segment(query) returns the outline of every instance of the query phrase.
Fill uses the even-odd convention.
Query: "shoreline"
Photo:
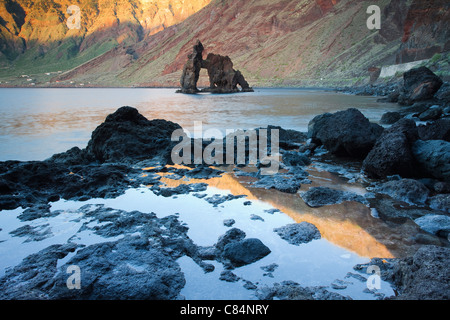
[[[20,89],[82,89],[142,89],[179,89],[179,87],[173,86],[137,86],[87,86],[89,85],[81,86],[5,86],[0,83],[0,89],[4,88],[13,89],[15,88]],[[293,86],[291,87],[287,86],[285,87],[252,87],[256,90],[261,89],[274,89],[290,90],[288,89],[297,90],[306,90],[329,91],[335,91],[339,93],[340,87],[332,87],[328,86],[324,87],[297,87]],[[211,92],[200,92],[197,94],[207,94]],[[244,92],[234,92],[237,93],[246,93]],[[202,87],[199,89],[203,89]]]
[[[244,293],[261,300],[284,299],[344,300],[352,298],[344,291],[356,284],[348,278],[358,279],[363,286],[374,267],[380,280],[387,282],[397,293],[381,292],[367,288],[364,292],[376,299],[449,300],[450,224],[450,157],[450,117],[447,85],[422,68],[410,74],[416,81],[395,94],[396,100],[408,105],[394,116],[383,117],[386,127],[370,122],[358,109],[352,108],[334,113],[319,114],[309,122],[307,134],[279,127],[280,170],[270,175],[262,175],[263,165],[260,161],[249,167],[251,144],[246,142],[245,165],[218,167],[204,163],[193,165],[173,165],[170,154],[177,143],[171,141],[171,133],[182,128],[178,124],[164,120],[148,120],[133,107],[121,107],[94,130],[85,150],[75,147],[43,161],[0,161],[0,210],[17,223],[14,227],[2,224],[1,234],[19,245],[53,243],[19,259],[0,278],[0,299],[161,299],[165,300],[182,299],[184,290],[191,290],[191,273],[182,273],[190,258],[205,280],[210,273],[219,277],[218,282],[240,284]],[[345,277],[341,275],[325,287],[298,283],[287,277],[276,283],[256,280],[242,270],[258,270],[265,281],[291,265],[281,263],[277,257],[293,251],[340,243],[351,253],[364,247],[371,250],[358,252],[358,258],[367,255],[372,259],[366,263],[355,263]],[[78,265],[83,272],[83,285],[79,291],[67,291],[65,267]],[[108,203],[124,199],[130,192],[144,194],[148,202],[133,201],[134,209],[108,207]],[[440,84],[434,92],[418,99],[416,87],[423,87],[424,78]],[[56,229],[65,236],[58,241]],[[176,205],[191,203],[182,210]],[[287,252],[276,251],[287,245]],[[189,138],[191,146],[197,143],[195,139]],[[202,155],[208,146],[202,144]],[[426,123],[418,126],[417,119]]]
[[[20,216],[23,221],[35,221],[42,218],[48,219],[59,216],[64,212],[52,211],[48,204],[64,199],[85,202],[95,198],[115,199],[131,188],[138,188],[145,185],[158,197],[175,199],[186,194],[198,194],[199,199],[218,207],[237,200],[236,196],[203,196],[208,181],[222,175],[222,171],[207,166],[173,167],[165,165],[168,150],[173,146],[166,140],[170,131],[164,131],[167,126],[177,128],[176,124],[166,122],[162,125],[145,119],[131,108],[120,108],[95,130],[86,150],[75,148],[44,161],[17,162],[13,161],[2,162],[0,180],[2,195],[1,199],[2,209],[12,209],[19,204],[25,209]],[[365,213],[397,228],[404,228],[417,218],[417,208],[388,209],[411,199],[404,195],[396,199],[385,198],[384,193],[411,192],[409,185],[403,186],[398,182],[407,181],[396,177],[385,179],[376,179],[364,197],[352,192],[338,190],[332,185],[326,188],[311,185],[310,174],[304,170],[306,163],[317,163],[317,156],[330,155],[331,162],[323,162],[322,171],[340,173],[350,181],[358,181],[362,177],[357,173],[349,173],[343,159],[343,165],[337,165],[324,136],[316,133],[323,129],[312,127],[312,141],[306,141],[305,134],[283,131],[283,170],[274,176],[262,177],[256,172],[237,167],[233,174],[247,178],[256,189],[288,195],[298,195],[311,208],[327,208],[336,204],[357,203],[369,205],[372,210]],[[97,222],[108,221],[113,224],[96,227],[82,227],[79,232],[86,229],[103,236],[112,237],[110,242],[78,247],[71,241],[66,245],[47,248],[37,256],[30,256],[0,280],[0,284],[4,290],[3,298],[30,298],[13,290],[17,279],[26,279],[30,276],[21,270],[31,263],[53,263],[55,256],[72,256],[70,264],[81,264],[83,270],[91,270],[97,262],[96,250],[106,250],[111,256],[111,263],[118,266],[124,263],[142,264],[138,257],[150,250],[146,244],[136,252],[137,256],[125,259],[113,252],[131,249],[136,241],[148,241],[132,235],[137,230],[141,229],[147,216],[140,214],[122,226],[117,223],[131,219],[130,213],[99,207],[85,207],[73,214],[89,217]],[[171,257],[163,258],[172,266],[164,267],[158,263],[151,268],[162,268],[174,274],[169,278],[183,282],[175,262],[185,251],[206,274],[213,269],[210,261],[223,264],[227,272],[223,274],[224,279],[235,279],[234,270],[244,264],[252,265],[260,256],[252,256],[250,252],[261,252],[262,257],[266,256],[265,239],[249,241],[242,229],[232,228],[212,247],[197,246],[187,234],[189,227],[183,229],[176,216],[169,216],[166,220],[154,217],[147,232],[170,233],[157,249],[163,252],[170,249]],[[275,298],[288,299],[302,292],[301,297],[323,300],[346,298],[336,292],[284,282],[278,287],[263,287],[244,278],[243,282],[259,299],[268,300]],[[409,284],[398,282],[397,275],[411,272],[404,259],[394,259],[385,256],[371,261],[369,265],[377,265],[383,270],[382,279],[391,283],[402,290],[406,299],[422,298],[421,283],[415,283],[411,290]],[[77,293],[62,290],[63,273],[51,267],[43,276],[50,278],[43,280],[58,290],[38,291],[49,299],[70,298],[96,299],[96,294],[105,294],[111,299],[116,299],[115,292],[105,287],[99,293],[83,290]],[[416,228],[417,235],[415,240],[405,239],[406,243],[413,241],[418,248],[423,247],[426,252],[435,252],[429,259],[448,259],[449,243],[441,234],[433,235]],[[153,151],[153,160],[148,159],[148,154],[133,142],[132,136],[138,135],[142,138],[149,134],[153,136],[157,131],[162,140],[154,141],[159,147]],[[107,147],[117,145],[117,139],[123,139],[122,133],[105,141],[102,137],[109,136],[116,125],[129,126],[128,119],[134,119],[126,134],[131,135],[122,149]],[[25,228],[14,230],[13,234],[37,241],[50,235],[46,229]],[[164,299],[172,299],[179,295],[183,288],[173,283],[170,287],[170,296],[161,295],[164,291],[152,292]],[[243,258],[231,249],[242,250],[241,246],[247,246],[250,242],[257,247],[245,253]],[[130,297],[149,298],[137,289],[129,289]],[[33,292],[37,280],[19,280]],[[182,181],[187,177],[201,180],[167,186],[170,180],[174,182]],[[447,216],[444,212],[434,209],[428,215]],[[353,114],[357,111],[337,112],[334,117]],[[416,259],[422,262],[424,251],[418,249]],[[424,189],[412,197],[413,201],[419,195],[431,192]],[[357,265],[355,270],[365,271],[368,265]],[[438,294],[442,294],[448,284],[444,282]],[[295,243],[295,237],[287,236],[286,241]],[[125,238],[114,240],[118,234],[126,234]],[[171,242],[178,237],[185,238],[183,242]],[[311,220],[315,224],[324,230],[319,221]],[[310,186],[308,191],[300,191],[303,186]],[[323,140],[321,148],[317,143],[318,138]],[[393,298],[381,294],[378,298]],[[133,290],[138,290],[137,297],[132,294]],[[46,257],[51,260],[44,262],[41,257]],[[165,174],[170,174],[171,179],[166,179]],[[262,217],[254,216],[256,222]],[[22,193],[22,199],[16,197]],[[95,273],[104,272],[96,269]],[[43,184],[43,176],[47,182]],[[151,122],[153,127],[147,127]]]

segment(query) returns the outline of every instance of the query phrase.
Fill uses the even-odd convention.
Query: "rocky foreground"
[[[249,172],[237,167],[233,171],[236,176],[251,176],[253,188],[274,189],[283,193],[299,194],[307,205],[314,208],[349,201],[360,202],[370,207],[377,217],[396,227],[413,220],[424,232],[417,235],[414,243],[421,246],[415,254],[403,259],[373,259],[370,264],[354,266],[356,271],[364,271],[370,265],[379,265],[383,279],[391,283],[399,294],[395,297],[383,297],[389,299],[450,299],[450,246],[448,240],[450,229],[450,139],[450,122],[447,102],[442,101],[440,117],[417,127],[415,120],[417,106],[405,107],[404,116],[388,128],[371,123],[356,109],[321,115],[312,120],[307,134],[276,127],[280,132],[281,171],[273,175],[262,176],[259,171]],[[7,271],[0,281],[0,299],[181,299],[180,292],[185,284],[184,275],[176,260],[187,255],[207,273],[214,269],[211,260],[222,264],[226,270],[220,275],[223,281],[237,281],[233,269],[253,263],[270,254],[271,250],[262,239],[248,238],[244,231],[233,227],[233,221],[223,221],[230,229],[211,246],[199,246],[187,236],[188,227],[179,221],[176,215],[160,218],[153,214],[110,209],[101,205],[85,205],[78,212],[86,221],[80,230],[89,230],[112,241],[87,245],[78,244],[76,240],[55,244],[27,257],[20,263]],[[148,120],[132,107],[122,107],[110,116],[92,133],[92,137],[85,149],[74,148],[43,161],[18,162],[8,161],[0,163],[0,210],[26,209],[17,218],[29,224],[10,233],[14,236],[24,236],[36,241],[50,236],[47,231],[34,228],[31,223],[36,219],[63,214],[50,210],[50,203],[60,199],[84,201],[94,198],[115,198],[131,188],[148,186],[155,195],[167,197],[190,193],[197,196],[208,187],[205,183],[182,184],[173,188],[166,188],[159,173],[169,173],[181,177],[205,179],[221,176],[222,171],[204,164],[182,168],[171,166],[171,152],[176,143],[170,140],[172,132],[181,128],[177,124],[163,120]],[[306,167],[322,155],[338,159],[352,159],[359,164],[369,192],[364,196],[331,188],[314,187],[305,192],[298,193],[302,185],[311,183]],[[285,281],[272,287],[259,287],[247,280],[245,287],[261,299],[344,299],[348,298],[320,287],[304,287],[292,281]],[[290,224],[274,230],[282,239],[293,245],[301,245],[322,237],[319,231],[312,223]],[[66,268],[76,264],[83,272],[82,290],[68,290]],[[215,195],[204,199],[215,206],[240,196]],[[269,273],[277,267],[266,266]]]

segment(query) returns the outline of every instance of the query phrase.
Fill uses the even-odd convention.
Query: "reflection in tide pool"
[[[154,212],[160,217],[177,214],[181,222],[185,223],[189,228],[188,235],[198,246],[213,246],[219,237],[230,229],[222,224],[225,219],[233,219],[237,222],[232,226],[243,230],[249,238],[259,238],[272,252],[264,258],[250,265],[234,269],[233,273],[242,279],[234,284],[219,280],[223,267],[219,262],[207,261],[215,266],[214,272],[206,273],[187,256],[177,259],[185,275],[186,284],[181,293],[188,299],[256,299],[255,292],[244,288],[245,281],[250,281],[259,287],[289,280],[294,281],[304,286],[326,286],[328,291],[334,291],[330,286],[335,280],[342,280],[347,283],[347,287],[336,292],[354,299],[375,299],[374,295],[364,290],[367,286],[364,281],[346,277],[349,272],[355,273],[352,267],[359,263],[366,263],[370,260],[339,246],[326,239],[317,240],[298,246],[291,245],[276,234],[272,229],[295,222],[292,218],[281,212],[267,213],[266,209],[273,209],[272,205],[260,200],[251,200],[253,205],[243,205],[248,198],[237,199],[228,201],[217,207],[191,194],[174,196],[169,198],[157,196],[147,188],[128,190],[125,194],[114,199],[93,199],[83,202],[61,200],[52,204],[52,211],[61,210],[65,212],[55,217],[42,218],[33,221],[33,227],[44,225],[52,230],[54,236],[42,241],[23,242],[23,238],[11,237],[6,233],[23,225],[16,217],[24,210],[4,211],[0,216],[0,221],[5,228],[4,232],[0,233],[1,239],[0,248],[1,276],[8,267],[16,265],[25,257],[55,243],[75,242],[79,244],[89,245],[94,243],[117,240],[117,238],[104,238],[91,232],[79,231],[86,218],[76,214],[77,210],[88,204],[102,204],[108,207],[130,212],[135,210],[146,213]],[[230,192],[210,186],[204,193],[210,196],[217,194],[226,194]],[[377,292],[392,296],[392,289],[388,283],[382,282],[382,288]],[[279,266],[269,275],[261,268],[275,263]],[[264,220],[251,220],[251,214],[256,214]]]
[[[418,226],[413,223],[391,226],[372,216],[370,208],[363,204],[355,202],[349,202],[317,208],[311,208],[307,206],[299,194],[290,194],[279,192],[275,190],[258,189],[251,187],[248,177],[236,177],[231,172],[220,177],[204,180],[200,179],[180,180],[169,179],[170,175],[163,174],[161,181],[169,187],[175,187],[181,184],[194,183],[205,183],[225,194],[245,195],[244,201],[255,201],[280,210],[285,215],[297,223],[305,221],[314,224],[320,231],[323,238],[337,246],[350,251],[359,256],[368,259],[377,257],[382,258],[404,257],[417,249],[407,240],[418,232]],[[361,185],[356,183],[350,184],[335,174],[327,172],[317,172],[310,168],[312,184],[302,186],[301,192],[315,186],[327,186],[365,194],[365,190]],[[257,220],[253,225],[257,233],[261,231]],[[253,212],[254,207],[246,209]]]
[[[244,288],[244,281],[250,281],[259,287],[291,280],[303,286],[326,286],[328,290],[357,299],[376,299],[374,295],[366,291],[366,282],[347,276],[356,264],[369,262],[372,257],[404,257],[409,251],[408,233],[412,232],[407,223],[394,229],[372,216],[369,208],[362,204],[351,202],[320,208],[309,208],[298,194],[287,194],[271,190],[251,188],[252,177],[237,177],[230,171],[221,177],[204,180],[175,180],[163,173],[161,180],[168,188],[188,183],[207,183],[209,188],[203,192],[207,196],[234,194],[246,197],[227,201],[216,207],[203,199],[190,194],[167,197],[157,196],[147,187],[128,190],[125,194],[114,199],[93,199],[83,202],[60,200],[51,204],[51,211],[64,210],[63,214],[33,220],[32,226],[38,228],[51,228],[53,236],[40,241],[23,242],[21,237],[13,237],[8,233],[24,225],[17,217],[24,209],[0,212],[0,276],[4,274],[6,268],[15,266],[25,257],[52,244],[70,241],[88,245],[98,242],[116,240],[80,231],[81,225],[86,222],[76,211],[86,204],[102,204],[108,207],[127,211],[154,212],[159,218],[170,215],[178,215],[179,219],[189,227],[188,235],[198,246],[212,246],[229,228],[222,222],[227,219],[235,219],[234,227],[244,230],[248,238],[259,238],[272,252],[258,262],[232,270],[242,280],[232,283],[219,280],[223,265],[212,260],[215,270],[207,274],[187,256],[177,259],[185,275],[186,285],[181,293],[188,299],[256,299],[255,291]],[[41,160],[75,146],[85,147],[93,130],[111,113],[123,105],[135,106],[148,119],[162,118],[173,121],[191,131],[195,121],[202,121],[204,130],[215,128],[221,130],[242,128],[248,129],[270,125],[278,125],[284,128],[306,131],[308,122],[317,114],[357,107],[372,121],[377,121],[385,111],[396,109],[393,105],[376,103],[375,98],[348,96],[331,92],[295,89],[261,89],[253,93],[234,95],[204,95],[190,96],[174,94],[172,89],[0,89],[0,136],[1,160]],[[315,224],[322,234],[322,239],[295,246],[280,238],[272,229],[303,220]],[[301,192],[312,186],[323,185],[365,194],[365,189],[357,183],[350,184],[336,175],[310,165],[312,185],[302,186]],[[380,292],[390,296],[393,292],[389,284],[383,282]],[[334,289],[330,285],[337,280],[346,282],[346,288]],[[276,263],[278,267],[270,275],[261,268]],[[270,214],[271,208],[280,210]],[[243,205],[247,201],[251,201],[251,205]],[[260,219],[251,219],[256,214]]]

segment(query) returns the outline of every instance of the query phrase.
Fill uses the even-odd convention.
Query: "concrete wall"
[[[380,78],[385,78],[394,76],[397,72],[399,72],[403,73],[408,71],[413,68],[416,67],[421,64],[428,61],[430,59],[425,59],[427,60],[420,60],[402,64],[386,66],[381,68]]]

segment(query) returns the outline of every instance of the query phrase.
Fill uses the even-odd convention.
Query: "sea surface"
[[[176,94],[175,89],[83,88],[64,89],[60,88],[0,88],[0,161],[11,160],[43,160],[57,153],[63,152],[75,146],[85,148],[93,130],[105,120],[106,116],[122,106],[131,106],[137,108],[147,119],[163,119],[175,122],[192,134],[194,130],[195,122],[201,122],[203,131],[210,129],[217,129],[224,133],[228,130],[249,129],[274,125],[306,132],[308,123],[314,116],[327,112],[335,112],[353,107],[358,109],[372,121],[378,122],[384,112],[398,108],[397,104],[385,104],[377,103],[376,98],[341,94],[332,91],[299,89],[256,89],[254,93],[244,93],[224,95],[203,94],[195,95]]]
[[[236,228],[243,230],[249,238],[258,238],[271,249],[271,254],[254,263],[232,271],[243,280],[233,283],[219,280],[224,267],[216,261],[208,261],[215,266],[215,271],[207,274],[187,255],[177,260],[185,276],[186,284],[181,293],[186,299],[201,300],[240,299],[245,300],[258,298],[254,291],[244,288],[245,281],[250,281],[261,288],[285,281],[294,281],[304,286],[324,286],[330,291],[356,299],[376,299],[381,295],[394,295],[389,283],[381,282],[378,292],[369,291],[365,279],[369,279],[370,274],[359,274],[352,268],[358,263],[368,263],[372,257],[390,258],[402,256],[408,245],[406,239],[416,232],[406,225],[394,229],[380,220],[367,205],[351,202],[319,208],[309,208],[301,198],[301,193],[314,186],[326,186],[365,195],[367,191],[361,182],[359,168],[343,167],[337,163],[314,163],[306,169],[310,173],[311,185],[304,185],[298,194],[287,194],[272,190],[258,189],[251,186],[252,181],[229,172],[220,177],[207,180],[186,181],[164,175],[161,180],[168,188],[187,183],[208,183],[208,188],[202,198],[187,194],[166,198],[156,195],[146,186],[130,190],[115,199],[93,199],[83,202],[61,199],[51,204],[51,211],[61,211],[58,215],[36,219],[28,223],[17,218],[26,208],[0,211],[0,277],[28,256],[53,244],[71,241],[86,245],[115,240],[97,235],[82,229],[83,223],[89,223],[79,209],[88,204],[105,206],[130,212],[136,210],[146,213],[154,212],[159,218],[175,214],[189,227],[188,236],[199,246],[211,246],[229,229],[222,223],[226,219],[234,219]],[[234,129],[249,129],[274,125],[306,132],[309,121],[316,115],[358,107],[372,122],[378,122],[384,112],[398,109],[397,105],[376,103],[376,98],[347,95],[331,91],[299,89],[256,89],[254,93],[223,95],[200,94],[195,96],[176,94],[174,89],[84,89],[0,89],[0,160],[42,160],[76,146],[84,148],[89,140],[92,131],[103,122],[106,116],[122,106],[134,106],[148,119],[164,119],[179,123],[186,131],[193,132],[195,123],[202,122],[202,130],[217,129],[223,132]],[[292,245],[279,237],[273,230],[284,225],[304,221],[315,224],[323,238],[298,246]],[[28,224],[45,235],[44,239],[33,241],[25,235],[17,236],[13,231]],[[246,197],[228,201],[217,207],[204,200],[207,195],[242,195]],[[269,273],[263,270],[272,265],[276,265],[275,270]]]

